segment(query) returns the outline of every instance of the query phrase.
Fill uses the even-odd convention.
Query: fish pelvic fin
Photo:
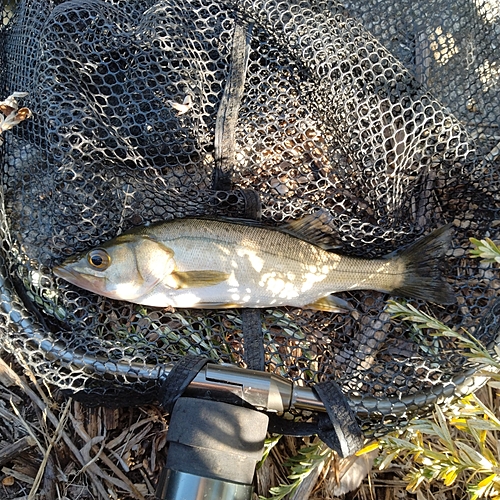
[[[451,243],[452,224],[448,224],[435,230],[428,235],[421,238],[406,248],[389,254],[384,258],[400,260],[404,265],[403,280],[399,286],[390,291],[393,294],[411,298],[421,299],[440,304],[452,304],[457,301],[451,287],[443,278],[440,268],[440,263]]]
[[[228,279],[230,274],[218,271],[206,270],[201,270],[197,271],[173,271],[169,278],[169,285],[176,289],[196,288],[208,286],[216,285]]]

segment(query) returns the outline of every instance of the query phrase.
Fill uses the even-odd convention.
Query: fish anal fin
[[[310,304],[303,306],[304,308],[321,311],[339,313],[346,313],[353,309],[346,301],[336,296],[332,295],[327,296],[323,297]]]
[[[193,271],[174,271],[170,274],[169,285],[177,289],[196,288],[216,285],[228,279],[230,275],[227,273],[219,271],[207,270],[197,270]]]

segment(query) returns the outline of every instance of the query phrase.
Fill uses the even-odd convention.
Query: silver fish
[[[54,269],[54,274],[82,288],[111,298],[150,306],[182,308],[220,308],[249,307],[256,308],[288,306],[336,312],[348,308],[345,302],[331,295],[336,292],[363,289],[370,289],[407,297],[419,298],[438,303],[453,303],[455,299],[450,287],[441,276],[438,264],[449,246],[451,226],[443,226],[405,248],[378,259],[356,258],[337,254],[326,249],[321,234],[314,238],[317,219],[312,215],[277,229],[231,219],[186,218],[156,223],[135,228],[96,248],[70,258]]]

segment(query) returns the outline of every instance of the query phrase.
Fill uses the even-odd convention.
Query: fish
[[[84,289],[113,299],[155,307],[214,309],[239,308],[265,308],[286,306],[333,312],[344,312],[351,308],[347,302],[332,294],[354,290],[374,290],[408,298],[420,299],[441,304],[455,303],[453,291],[442,275],[439,265],[451,242],[451,225],[443,226],[407,246],[382,257],[373,259],[354,257],[335,252],[335,247],[317,215],[311,214],[276,228],[252,221],[224,218],[180,218],[138,226],[94,248],[71,257],[53,268],[54,275]]]

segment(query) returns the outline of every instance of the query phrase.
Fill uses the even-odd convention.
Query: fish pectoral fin
[[[216,285],[228,279],[230,274],[218,271],[206,270],[201,270],[197,271],[173,271],[170,276],[169,285],[176,289],[191,288],[196,288]]]
[[[336,296],[332,295],[327,296],[323,297],[310,304],[303,306],[303,308],[307,308],[309,309],[328,312],[343,313],[347,313],[353,309],[346,301]]]

